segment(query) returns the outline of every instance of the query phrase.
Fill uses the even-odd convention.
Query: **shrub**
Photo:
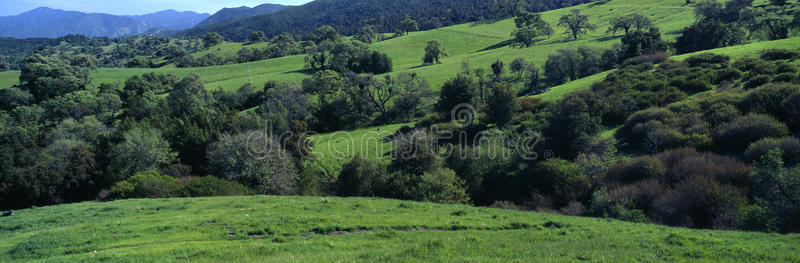
[[[729,56],[722,54],[706,53],[702,53],[704,54],[695,55],[685,59],[684,61],[691,67],[699,67],[717,65],[724,67],[726,67],[730,60]]]
[[[716,77],[715,83],[717,84],[721,83],[725,81],[733,81],[738,79],[742,77],[742,73],[738,70],[733,68],[726,68],[715,71]]]
[[[671,225],[702,228],[727,229],[736,228],[740,219],[740,211],[746,204],[746,199],[740,190],[728,185],[721,185],[712,178],[700,176],[695,176],[679,184],[675,188],[664,195],[654,204],[657,213],[664,223]]]
[[[761,57],[762,59],[771,61],[776,60],[792,60],[800,58],[800,54],[796,51],[789,50],[785,49],[767,49],[761,52]]]
[[[781,149],[784,153],[783,157],[784,163],[790,166],[800,163],[800,140],[794,137],[785,137],[783,138],[763,138],[749,145],[745,153],[745,159],[750,162],[758,160],[770,151],[774,149]]]
[[[774,64],[759,58],[744,57],[737,60],[737,61],[732,64],[732,67],[744,72],[750,72],[756,74],[771,74],[776,71],[776,67]]]
[[[297,193],[298,172],[290,154],[283,149],[280,144],[272,139],[267,133],[254,131],[232,135],[223,134],[218,141],[209,145],[207,153],[209,169],[214,176],[237,182],[252,188],[260,194],[287,195]]]
[[[457,176],[454,171],[444,168],[440,168],[423,174],[420,178],[419,182],[414,188],[413,193],[417,200],[440,203],[455,204],[466,204],[470,202],[466,190],[467,190],[465,182]]]
[[[230,196],[242,196],[251,194],[251,190],[243,185],[233,182],[211,176],[206,176],[202,177],[188,177],[181,180],[179,188],[175,190],[175,196],[190,197]]]
[[[772,82],[783,82],[792,83],[797,82],[798,78],[796,74],[794,73],[781,73],[777,75],[776,75],[772,78]]]
[[[713,125],[718,125],[729,122],[733,121],[741,116],[741,112],[733,105],[728,104],[724,103],[715,103],[704,113],[703,118],[707,121]]]
[[[628,184],[652,178],[661,178],[666,173],[667,169],[659,160],[649,156],[644,156],[619,163],[608,169],[601,177],[601,181],[610,184]]]
[[[789,131],[785,124],[781,123],[771,116],[760,114],[750,114],[739,118],[732,122],[724,124],[717,128],[714,137],[715,144],[722,147],[731,148],[745,148],[751,143],[763,138],[772,137],[782,137],[788,135]]]
[[[177,179],[168,176],[162,175],[158,172],[154,170],[137,173],[136,174],[124,181],[118,182],[111,190],[111,197],[115,199],[134,198],[163,198],[172,196],[176,187]]]
[[[347,163],[343,167],[336,181],[337,191],[337,195],[342,196],[365,196],[378,195],[374,188],[374,180],[383,174],[382,168],[376,164],[364,158],[360,155],[356,155]]]
[[[777,117],[781,117],[786,109],[784,107],[784,101],[795,94],[800,93],[800,86],[783,83],[777,84],[769,84],[749,92],[740,104],[740,108],[745,112],[770,114]]]
[[[591,183],[585,176],[582,169],[573,163],[562,159],[553,159],[540,162],[525,176],[527,182],[526,186],[540,194],[552,200],[553,208],[557,209],[565,206],[574,201],[581,201],[587,198],[591,189]]]

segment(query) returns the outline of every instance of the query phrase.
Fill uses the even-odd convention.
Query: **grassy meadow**
[[[94,261],[129,262],[205,262],[218,261],[241,262],[424,262],[452,261],[463,262],[636,262],[672,261],[685,262],[796,262],[800,257],[800,234],[788,235],[726,231],[695,230],[603,219],[575,217],[458,205],[443,205],[383,199],[251,196],[183,199],[137,199],[102,203],[90,202],[19,210],[14,217],[0,219],[0,261],[67,262]]]

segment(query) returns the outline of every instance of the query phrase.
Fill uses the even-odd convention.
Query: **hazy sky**
[[[193,11],[212,14],[220,9],[225,7],[254,6],[265,3],[271,3],[289,5],[299,5],[312,1],[310,0],[0,0],[0,16],[14,15],[39,7],[44,6],[52,8],[73,11],[104,13],[119,15],[136,15],[154,12],[169,9],[174,9],[180,11]]]

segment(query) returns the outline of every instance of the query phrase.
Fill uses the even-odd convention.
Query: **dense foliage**
[[[409,22],[414,21],[420,30],[425,30],[474,21],[513,16],[520,10],[538,12],[592,2],[591,0],[556,0],[536,1],[530,0],[518,1],[498,0],[494,1],[476,0],[426,0],[400,1],[378,0],[360,0],[356,1],[315,1],[305,5],[286,9],[270,14],[223,22],[211,25],[198,27],[185,31],[181,35],[198,37],[210,32],[217,32],[227,38],[240,41],[244,41],[253,30],[262,30],[269,38],[285,32],[300,35],[308,35],[320,26],[329,25],[346,35],[355,35],[365,25],[373,25],[378,32],[392,32],[399,31],[404,33],[410,31]]]

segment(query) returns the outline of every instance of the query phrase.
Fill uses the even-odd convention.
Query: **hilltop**
[[[213,198],[128,200],[103,203],[91,202],[19,210],[14,217],[0,218],[0,262],[28,260],[55,262],[97,261],[132,262],[188,262],[225,261],[248,262],[354,262],[398,261],[403,262],[442,261],[563,262],[596,261],[618,262],[623,261],[764,262],[783,262],[796,260],[800,255],[800,236],[728,231],[694,230],[612,220],[562,216],[558,215],[456,205],[442,205],[384,199],[251,196]]]

